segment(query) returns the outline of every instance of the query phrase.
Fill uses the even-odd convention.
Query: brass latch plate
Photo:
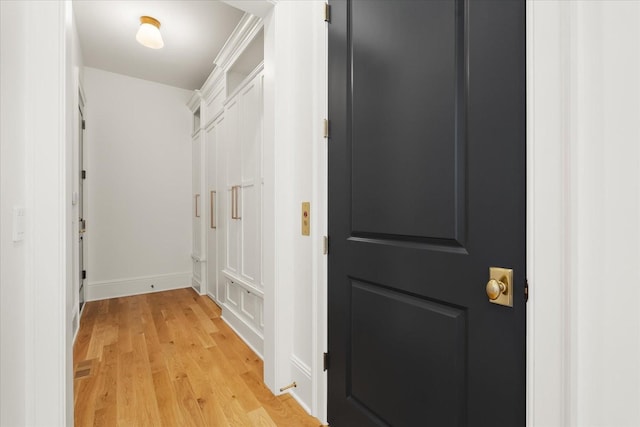
[[[513,270],[499,267],[490,267],[489,271],[490,281],[493,280],[503,284],[505,289],[494,299],[489,298],[490,302],[504,306],[513,307]]]

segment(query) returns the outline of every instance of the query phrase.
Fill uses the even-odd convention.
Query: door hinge
[[[332,22],[331,21],[331,6],[327,3],[325,3],[324,14],[324,21],[328,23]]]
[[[86,170],[82,170],[81,174],[81,178],[84,179],[86,179]]]
[[[85,130],[86,128],[86,122],[83,118],[82,123],[82,129]]]
[[[329,138],[330,126],[330,122],[328,119],[324,119],[323,132],[323,137],[325,138]]]
[[[528,281],[529,280],[525,279],[524,291],[525,303],[528,302],[529,296],[529,288]]]
[[[324,353],[323,354],[323,371],[327,371],[329,368],[329,354],[330,353],[326,352]]]
[[[328,254],[329,248],[329,240],[328,236],[323,236],[323,254],[326,255]]]
[[[87,275],[87,274],[86,270],[82,270],[82,279],[86,279]]]

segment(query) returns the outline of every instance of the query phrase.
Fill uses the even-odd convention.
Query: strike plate
[[[303,202],[302,204],[301,223],[301,232],[303,236],[309,236],[310,234],[310,203],[308,202]]]

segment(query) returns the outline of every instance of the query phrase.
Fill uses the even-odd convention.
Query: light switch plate
[[[310,203],[308,202],[303,202],[302,205],[302,210],[301,223],[302,227],[301,231],[303,236],[309,236],[310,234]]]

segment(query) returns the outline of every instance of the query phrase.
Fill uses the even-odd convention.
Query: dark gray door
[[[329,113],[331,125],[329,147],[329,420],[331,427],[387,426],[525,426],[525,159],[525,0],[415,1],[345,0],[331,2],[331,21],[329,25]],[[513,307],[490,303],[486,289],[490,266],[514,270],[510,289]]]

